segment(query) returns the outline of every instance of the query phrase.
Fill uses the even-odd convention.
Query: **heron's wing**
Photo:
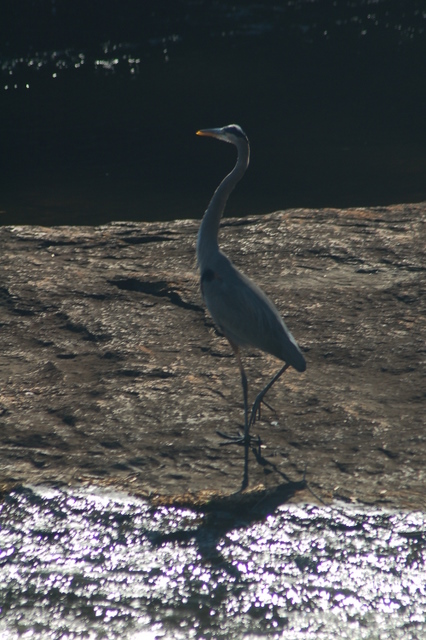
[[[285,324],[275,306],[263,292],[248,278],[237,270],[228,260],[227,263],[219,264],[216,270],[212,269],[202,283],[203,294],[207,307],[217,325],[221,327],[226,336],[237,344],[248,344],[267,352],[283,360],[299,370],[305,370],[305,361],[295,340]]]

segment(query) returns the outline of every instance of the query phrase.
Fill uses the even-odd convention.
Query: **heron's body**
[[[301,372],[306,368],[305,360],[295,340],[282,319],[276,307],[257,285],[239,271],[219,248],[218,243],[219,224],[229,195],[248,167],[250,150],[247,137],[238,125],[229,125],[223,128],[201,130],[196,134],[213,137],[234,144],[239,152],[235,168],[225,177],[216,190],[202,220],[197,240],[197,259],[200,270],[202,295],[213,319],[228,339],[237,357],[241,373],[244,397],[245,417],[245,433],[243,441],[246,445],[246,461],[249,439],[249,428],[254,421],[264,395],[285,370],[290,366]],[[250,345],[277,357],[286,363],[278,373],[256,398],[249,422],[247,402],[247,381],[238,350],[240,345]]]
[[[286,326],[274,304],[255,283],[237,269],[222,252],[218,251],[210,266],[205,268],[201,273],[201,289],[207,307],[214,321],[221,329],[226,337],[237,346],[250,345],[274,356],[285,362],[299,371],[304,371],[306,367],[304,358],[294,338]]]

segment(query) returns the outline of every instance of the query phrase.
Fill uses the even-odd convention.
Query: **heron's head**
[[[239,125],[232,124],[221,128],[204,129],[197,131],[197,135],[203,136],[207,136],[216,138],[225,142],[231,143],[238,146],[243,139],[248,144],[248,139],[246,135]]]

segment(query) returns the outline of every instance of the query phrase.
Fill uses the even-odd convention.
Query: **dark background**
[[[95,224],[118,219],[151,220],[201,216],[217,183],[232,166],[235,154],[233,147],[195,137],[196,129],[239,122],[251,139],[252,161],[249,172],[229,203],[228,215],[259,213],[291,207],[356,206],[426,200],[426,8],[424,1],[358,0],[289,0],[283,3],[111,0],[2,0],[0,15],[0,224]]]

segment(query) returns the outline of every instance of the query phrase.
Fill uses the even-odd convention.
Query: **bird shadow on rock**
[[[283,472],[278,469],[277,465],[272,462],[262,455],[262,450],[260,445],[251,447],[251,450],[259,466],[264,468],[265,473],[269,472],[273,472],[279,476],[285,481],[284,486],[298,485],[300,483],[295,483]],[[245,468],[244,473],[243,486],[246,479],[248,480],[249,475],[248,464],[248,456],[245,461]],[[304,488],[308,487],[303,479]]]

